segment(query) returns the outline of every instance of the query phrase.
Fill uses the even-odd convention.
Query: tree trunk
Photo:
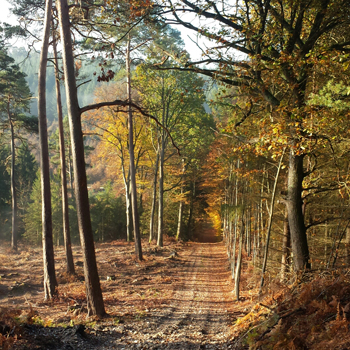
[[[302,184],[304,176],[303,167],[303,155],[295,155],[293,149],[291,149],[289,159],[288,185],[287,192],[288,190],[287,203],[288,217],[291,235],[291,243],[293,255],[294,269],[297,271],[310,268],[309,257],[309,253],[306,232],[305,223],[304,225],[303,204],[301,195],[302,193]]]
[[[53,242],[52,227],[51,197],[50,184],[49,159],[46,110],[46,73],[49,39],[51,18],[52,0],[47,0],[45,10],[44,33],[40,58],[38,78],[38,109],[40,149],[41,179],[42,205],[42,229],[43,251],[44,275],[44,283],[45,299],[51,299],[56,293],[57,282],[55,274],[55,268]]]
[[[59,139],[60,153],[61,175],[61,185],[62,205],[63,227],[63,234],[64,244],[66,256],[66,269],[69,274],[74,274],[75,272],[71,243],[70,229],[69,220],[69,208],[67,187],[66,166],[65,143],[64,136],[62,107],[60,86],[59,79],[58,63],[57,52],[56,40],[55,35],[55,30],[53,30],[53,46],[55,66],[55,81],[57,104],[58,121]]]
[[[17,241],[18,237],[17,226],[18,228],[17,219],[17,194],[16,190],[15,171],[15,160],[16,156],[15,151],[15,139],[13,123],[11,116],[10,107],[10,97],[9,95],[7,105],[7,110],[10,129],[11,137],[11,186],[12,208],[12,227],[11,246],[14,251],[17,251]]]
[[[138,260],[143,260],[142,254],[142,250],[140,232],[139,216],[137,202],[137,198],[136,177],[135,170],[134,147],[133,124],[132,108],[129,104],[128,109],[128,120],[129,142],[129,148],[130,170],[131,198],[133,225],[135,245],[135,253]],[[128,100],[131,104],[131,83],[130,60],[130,34],[128,34],[127,50],[126,59],[127,81],[127,90]]]
[[[125,190],[126,206],[126,218],[127,238],[127,242],[131,242],[132,240],[132,230],[133,232],[132,225],[132,211],[131,207],[130,188],[130,183],[128,182]]]
[[[187,232],[188,238],[192,239],[192,235],[191,228],[193,215],[194,205],[195,190],[196,184],[195,180],[193,180],[192,185],[192,191],[190,199],[189,210],[189,215],[187,225]]]
[[[163,247],[163,212],[164,206],[163,199],[164,193],[163,189],[164,183],[164,155],[165,149],[164,134],[164,130],[162,130],[162,134],[163,136],[161,144],[160,154],[159,161],[159,173],[158,204],[158,227],[157,246],[162,247]]]
[[[290,232],[288,220],[288,213],[286,208],[285,210],[284,223],[283,228],[284,226],[283,233],[283,245],[282,249],[281,270],[281,280],[282,282],[286,280],[286,273],[289,269],[290,263],[290,244],[291,246],[290,237]]]
[[[83,135],[81,124],[81,112],[78,103],[73,52],[70,30],[69,11],[67,0],[60,0],[56,2],[60,25],[62,46],[63,50],[63,63],[65,78],[67,105],[70,128],[72,150],[73,156],[74,182],[77,211],[79,231],[84,259],[84,271],[87,300],[88,315],[105,316],[105,311],[97,268],[92,228],[90,214],[85,164]]]
[[[153,185],[153,189],[152,204],[150,218],[150,229],[149,242],[151,242],[154,238],[154,219],[156,206],[157,190],[157,179],[158,175],[159,157],[159,151],[158,151],[156,156],[156,160],[154,176]]]
[[[346,264],[349,268],[350,264],[350,227],[347,227],[346,230],[346,235],[345,244],[346,252],[345,250],[346,256]]]
[[[241,229],[239,235],[239,250],[237,258],[237,262],[235,274],[235,287],[234,285],[236,300],[239,301],[239,294],[240,288],[239,290],[240,282],[241,271],[242,261],[242,255],[243,241],[244,225],[243,216],[244,218],[244,213],[242,213],[242,218]]]
[[[246,221],[247,219],[246,228],[246,248],[247,256],[250,257],[251,255],[251,211],[249,207],[247,209],[247,216]]]
[[[274,211],[274,207],[275,197],[278,181],[284,155],[284,151],[283,151],[277,170],[273,188],[272,193],[270,206],[269,215],[268,227],[266,237],[265,249],[264,254],[262,269],[261,275],[260,292],[261,294],[264,281],[264,276],[267,264],[268,253],[270,237],[272,225],[272,220]]]
[[[236,174],[235,183],[235,198],[234,202],[235,208],[234,220],[233,229],[233,241],[232,256],[231,267],[232,279],[235,279],[235,268],[236,260],[235,262],[236,256],[236,244],[237,240],[238,220],[238,187],[239,183],[238,174]],[[237,159],[237,171],[240,167],[240,161],[241,160]],[[233,218],[230,219],[232,226],[232,222]],[[233,203],[233,197],[232,199],[232,205]]]
[[[176,236],[176,240],[179,240],[181,237],[181,231],[183,212],[183,198],[182,198],[184,191],[184,185],[183,183],[184,179],[183,179],[185,171],[185,166],[184,159],[182,159],[182,175],[180,191],[181,199],[179,204],[178,219],[177,231]]]

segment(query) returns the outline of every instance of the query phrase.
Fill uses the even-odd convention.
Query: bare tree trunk
[[[275,197],[278,181],[284,155],[284,150],[283,152],[278,166],[276,175],[272,192],[271,202],[270,205],[270,209],[268,227],[266,237],[265,249],[263,262],[261,275],[260,292],[261,293],[264,282],[264,276],[266,268],[268,255],[268,251],[270,238],[274,208]]]
[[[283,236],[282,258],[281,261],[281,281],[285,281],[286,279],[286,273],[289,269],[290,263],[290,243],[291,245],[290,238],[290,232],[288,220],[288,213],[286,208],[285,210]]]
[[[129,181],[125,190],[126,206],[126,218],[127,238],[127,242],[131,242],[132,240],[132,230],[133,232],[132,225],[132,212],[131,203],[130,190],[130,186]]]
[[[247,219],[246,228],[246,248],[247,256],[250,257],[251,253],[251,220],[250,215],[251,217],[251,210],[249,206],[247,209],[247,216],[246,221]]]
[[[350,227],[347,227],[346,230],[345,249],[346,248],[346,264],[349,268],[350,264]]]
[[[64,244],[66,256],[66,269],[69,274],[74,274],[75,272],[71,243],[70,229],[69,220],[69,208],[67,187],[66,166],[65,142],[64,138],[63,119],[62,106],[58,66],[57,47],[56,42],[55,31],[52,24],[53,32],[53,46],[55,66],[55,82],[57,103],[58,123],[59,137],[60,153],[61,175],[61,186],[62,204],[63,226],[63,230]]]
[[[195,179],[193,179],[192,184],[192,191],[190,199],[189,211],[189,215],[187,225],[187,234],[189,238],[192,238],[192,234],[191,229],[193,215],[194,205],[194,201],[196,188],[196,184]]]
[[[143,260],[142,251],[140,231],[139,216],[137,202],[137,198],[136,177],[135,170],[134,147],[133,124],[133,120],[132,109],[130,105],[128,107],[128,119],[129,141],[129,148],[130,170],[131,197],[133,224],[135,246],[135,253],[138,260]],[[129,103],[131,103],[131,83],[130,60],[130,34],[128,34],[127,50],[126,59],[127,81],[127,92]]]
[[[238,220],[238,187],[239,183],[238,174],[236,175],[235,184],[235,203],[234,201],[235,207],[234,221],[233,230],[234,233],[233,240],[232,256],[231,267],[232,279],[235,279],[236,267],[235,268],[236,260],[235,262],[236,256],[236,244],[237,240]],[[240,161],[241,160],[237,159],[237,171],[240,167]],[[232,226],[232,222],[233,218],[231,218],[231,224]]]
[[[159,185],[158,190],[159,194],[158,195],[158,227],[157,246],[162,247],[163,247],[163,215],[164,205],[163,200],[164,192],[163,188],[164,184],[164,157],[165,147],[164,134],[164,130],[162,130],[162,135],[163,135],[161,143],[160,155],[159,164]]]
[[[302,182],[304,177],[303,166],[303,155],[295,155],[293,149],[291,149],[289,159],[288,186],[287,190],[288,192],[287,203],[288,217],[291,235],[291,243],[293,255],[294,269],[297,271],[310,268],[309,258],[309,254],[306,231],[304,220],[302,197],[301,198],[302,190]]]
[[[56,293],[57,282],[55,274],[55,268],[53,242],[52,229],[51,197],[50,184],[49,159],[47,129],[46,106],[46,71],[50,29],[50,21],[52,5],[52,0],[46,0],[44,28],[44,34],[40,59],[38,79],[38,106],[40,150],[41,176],[42,206],[42,229],[43,251],[44,273],[44,283],[45,299],[51,299]]]
[[[150,218],[150,229],[149,242],[151,242],[154,238],[154,221],[156,205],[157,191],[157,179],[158,175],[159,157],[159,152],[158,150],[156,157],[155,169],[154,172],[153,189],[152,204]]]
[[[70,30],[69,13],[69,8],[66,0],[58,0],[56,3],[60,25],[61,33],[61,39],[63,51],[63,64],[65,77],[65,81],[68,113],[70,128],[74,173],[74,184],[80,237],[84,259],[84,271],[87,301],[88,315],[105,316],[105,312],[104,305],[97,268],[93,236],[91,222],[85,165],[83,136],[81,124],[81,111],[78,103],[73,52]]]
[[[237,258],[237,264],[235,274],[235,287],[234,285],[236,300],[239,301],[239,296],[240,288],[239,290],[241,273],[242,259],[243,240],[244,226],[244,220],[243,222],[244,213],[242,213],[242,220],[240,232],[239,237],[239,250]]]
[[[17,251],[17,241],[18,237],[17,226],[18,228],[17,219],[17,194],[16,190],[15,171],[15,161],[16,157],[15,150],[15,139],[13,123],[11,116],[10,107],[10,95],[8,96],[7,109],[8,117],[10,129],[11,137],[11,186],[12,208],[12,227],[11,246],[14,251]]]
[[[183,183],[184,179],[183,179],[185,171],[185,166],[184,159],[182,159],[182,175],[180,191],[181,199],[179,204],[178,219],[177,231],[176,236],[176,240],[179,240],[181,237],[182,218],[183,216],[183,198],[182,198],[184,191],[184,185]]]

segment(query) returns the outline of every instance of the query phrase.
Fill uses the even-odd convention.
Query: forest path
[[[226,253],[223,243],[188,243],[188,249],[182,251],[178,258],[179,262],[178,267],[177,281],[173,286],[173,294],[168,300],[168,304],[145,321],[148,326],[137,328],[137,340],[141,349],[229,349],[231,328],[234,318],[234,304]],[[123,340],[119,344],[123,346]]]
[[[169,321],[164,323],[166,333],[170,335],[170,341],[165,349],[228,349],[230,334],[234,316],[234,306],[230,276],[225,248],[222,243],[191,243],[188,250],[184,251],[181,257],[183,269],[179,271],[179,282],[175,287],[171,305],[173,310],[168,317]]]

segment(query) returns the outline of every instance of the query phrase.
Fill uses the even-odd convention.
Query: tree
[[[55,272],[54,252],[53,248],[52,225],[51,199],[49,159],[46,110],[46,72],[50,30],[52,4],[52,0],[47,0],[46,3],[45,11],[44,34],[42,42],[42,48],[40,58],[38,81],[38,103],[39,131],[40,153],[41,179],[42,209],[42,228],[44,271],[44,283],[45,299],[51,299],[56,293],[57,282]]]
[[[16,152],[15,145],[16,133],[15,128],[25,127],[29,128],[33,126],[34,130],[36,126],[36,121],[32,118],[25,115],[25,112],[28,112],[29,101],[31,96],[28,86],[25,80],[25,74],[20,71],[18,65],[14,65],[14,60],[8,56],[4,47],[2,47],[0,53],[0,94],[1,98],[0,107],[0,111],[2,115],[6,115],[8,127],[10,131],[11,167],[10,175],[11,179],[12,217],[12,239],[11,243],[12,249],[17,250],[18,230],[18,207],[17,200],[18,198],[16,180]]]
[[[161,51],[154,46],[154,50],[149,52],[148,65],[139,66],[137,69],[137,75],[135,83],[140,94],[142,102],[149,112],[159,120],[162,126],[156,125],[155,130],[155,146],[159,163],[158,172],[158,227],[157,246],[163,246],[163,230],[164,202],[163,198],[165,190],[164,186],[165,180],[164,166],[166,162],[177,153],[174,149],[167,152],[170,140],[169,134],[181,145],[185,145],[188,140],[183,137],[191,128],[196,118],[200,119],[200,116],[205,114],[203,107],[204,100],[203,87],[204,81],[200,78],[190,74],[168,70],[159,71],[150,67],[160,55]],[[175,34],[169,39],[164,41],[166,45],[170,46],[178,39]]]
[[[74,73],[75,69],[69,19],[69,8],[66,0],[61,0],[56,3],[57,6],[63,50],[62,55],[65,81],[68,114],[69,120],[73,158],[75,193],[80,237],[84,258],[84,271],[87,300],[88,314],[91,315],[105,316],[105,311],[104,306],[97,268],[93,237],[90,214],[84,154],[84,145],[81,124],[81,110],[78,103],[76,82]]]
[[[67,187],[66,164],[65,144],[64,137],[63,117],[62,106],[61,92],[60,88],[58,62],[58,55],[57,50],[56,35],[53,29],[53,46],[55,69],[55,82],[57,105],[58,124],[59,138],[60,160],[61,170],[61,182],[62,204],[63,232],[65,252],[66,254],[67,272],[71,274],[75,273],[71,243],[70,227],[69,222],[69,211],[68,194]],[[52,28],[54,23],[52,22]]]
[[[242,109],[236,123],[237,128],[256,115],[259,109],[261,118],[260,139],[263,130],[278,128],[282,131],[274,140],[275,147],[289,145],[289,171],[286,203],[290,228],[295,270],[301,270],[309,265],[309,254],[303,210],[302,183],[306,176],[303,166],[306,144],[321,137],[310,130],[304,132],[311,116],[306,105],[314,72],[325,63],[322,53],[326,52],[330,54],[348,50],[348,35],[344,35],[336,42],[329,38],[335,32],[349,26],[349,9],[345,1],[317,0],[309,2],[299,1],[283,4],[276,1],[261,2],[247,1],[234,4],[224,1],[219,9],[215,2],[210,3],[203,1],[196,2],[183,0],[165,5],[166,9],[173,13],[173,19],[169,20],[163,16],[164,21],[176,22],[210,39],[207,50],[203,50],[203,59],[193,62],[188,57],[167,53],[183,66],[174,69],[199,72],[216,79],[224,84],[238,87],[237,93],[248,96],[246,107]],[[196,14],[202,20],[197,23],[206,23],[208,19],[218,24],[197,26],[195,21],[185,21],[180,13]],[[286,135],[288,140],[286,144],[280,141],[280,134]],[[209,68],[203,68],[202,63],[213,63]],[[159,7],[160,13],[164,10],[164,5]],[[272,123],[267,124],[272,117]]]

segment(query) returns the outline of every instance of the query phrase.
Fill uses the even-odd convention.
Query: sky
[[[7,1],[3,0],[2,1],[0,15],[0,21],[2,22],[6,22],[11,24],[15,24],[16,23],[16,19],[14,16],[10,16],[10,12],[9,9],[10,5]]]

